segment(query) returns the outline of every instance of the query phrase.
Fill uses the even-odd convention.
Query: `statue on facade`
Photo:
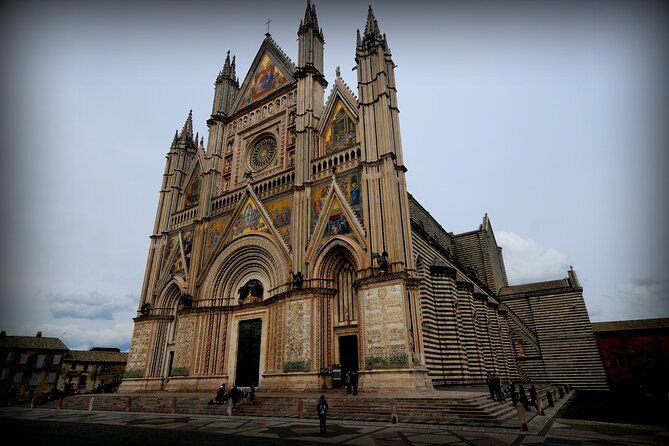
[[[146,302],[142,304],[140,308],[140,314],[143,316],[145,316],[149,314],[151,308],[151,304],[148,302]]]
[[[378,253],[372,253],[372,261],[376,259],[379,270],[383,273],[387,272],[388,268],[389,268],[388,257],[388,253],[384,250],[380,256]]]
[[[191,295],[187,294],[183,294],[180,296],[179,303],[185,308],[191,308],[193,299]]]
[[[301,289],[303,285],[303,280],[301,271],[296,272],[298,273],[293,274],[291,270],[293,288],[294,287],[298,289]]]
[[[261,282],[257,279],[250,279],[247,283],[238,289],[239,299],[240,302],[247,298],[249,295],[253,298],[257,298],[262,299],[263,293],[263,286]]]

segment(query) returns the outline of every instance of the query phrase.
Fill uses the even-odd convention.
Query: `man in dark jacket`
[[[534,386],[535,385],[531,385],[529,389],[530,399],[530,403],[539,413],[539,410],[537,402],[537,392]]]
[[[316,407],[316,412],[318,415],[320,423],[320,433],[325,435],[326,431],[326,420],[328,408],[328,404],[327,403],[324,395],[321,395],[318,403]]]

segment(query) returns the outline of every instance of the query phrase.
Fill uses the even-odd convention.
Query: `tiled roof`
[[[669,328],[669,318],[658,318],[654,319],[629,320],[592,323],[593,332],[607,332],[612,331],[635,330],[652,329]]]
[[[65,351],[69,349],[59,338],[30,336],[5,336],[0,339],[0,348],[5,349],[19,349],[50,350],[61,350]]]
[[[539,291],[569,287],[570,286],[569,282],[565,277],[565,279],[541,282],[520,285],[503,287],[500,289],[499,296],[504,296]]]
[[[65,355],[64,361],[69,362],[86,362],[93,363],[97,362],[114,363],[123,363],[127,362],[128,353],[124,353],[112,351],[84,351],[74,350]]]

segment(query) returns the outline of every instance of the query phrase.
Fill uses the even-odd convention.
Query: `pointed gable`
[[[325,192],[325,200],[320,210],[320,215],[317,220],[307,252],[307,257],[312,257],[324,247],[332,238],[344,236],[350,238],[364,246],[364,230],[353,211],[347,202],[347,198],[342,191],[337,181],[333,179],[333,181],[320,190],[330,192]]]
[[[270,232],[268,224],[261,211],[252,198],[248,197],[236,219],[234,221],[230,229],[227,240],[231,241],[243,235],[255,232]]]
[[[236,111],[268,96],[273,92],[286,85],[291,84],[295,81],[293,74],[296,67],[268,34],[260,48],[242,85],[240,92],[235,102],[233,110]]]
[[[198,205],[201,186],[201,174],[200,163],[196,161],[195,166],[191,174],[190,178],[184,191],[184,196],[183,207],[188,208]]]
[[[348,88],[341,78],[337,77],[327,102],[324,112],[325,119],[321,120],[321,124],[319,128],[322,144],[321,151],[321,155],[326,155],[355,146],[359,140],[357,132],[358,123],[357,100],[353,94]]]

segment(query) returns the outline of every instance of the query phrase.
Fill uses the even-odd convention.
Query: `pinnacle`
[[[321,30],[318,25],[318,21],[316,11],[315,4],[308,0],[305,12],[304,18],[300,22],[299,30],[298,34],[305,32],[310,29],[312,29],[316,35],[323,39],[323,35]]]
[[[180,134],[180,138],[186,137],[190,140],[192,141],[193,137],[193,128],[192,113],[192,109],[191,109]]]
[[[369,5],[368,12],[367,20],[364,33],[364,38],[373,37],[375,38],[381,34],[380,33],[377,20],[375,18],[371,5]]]

